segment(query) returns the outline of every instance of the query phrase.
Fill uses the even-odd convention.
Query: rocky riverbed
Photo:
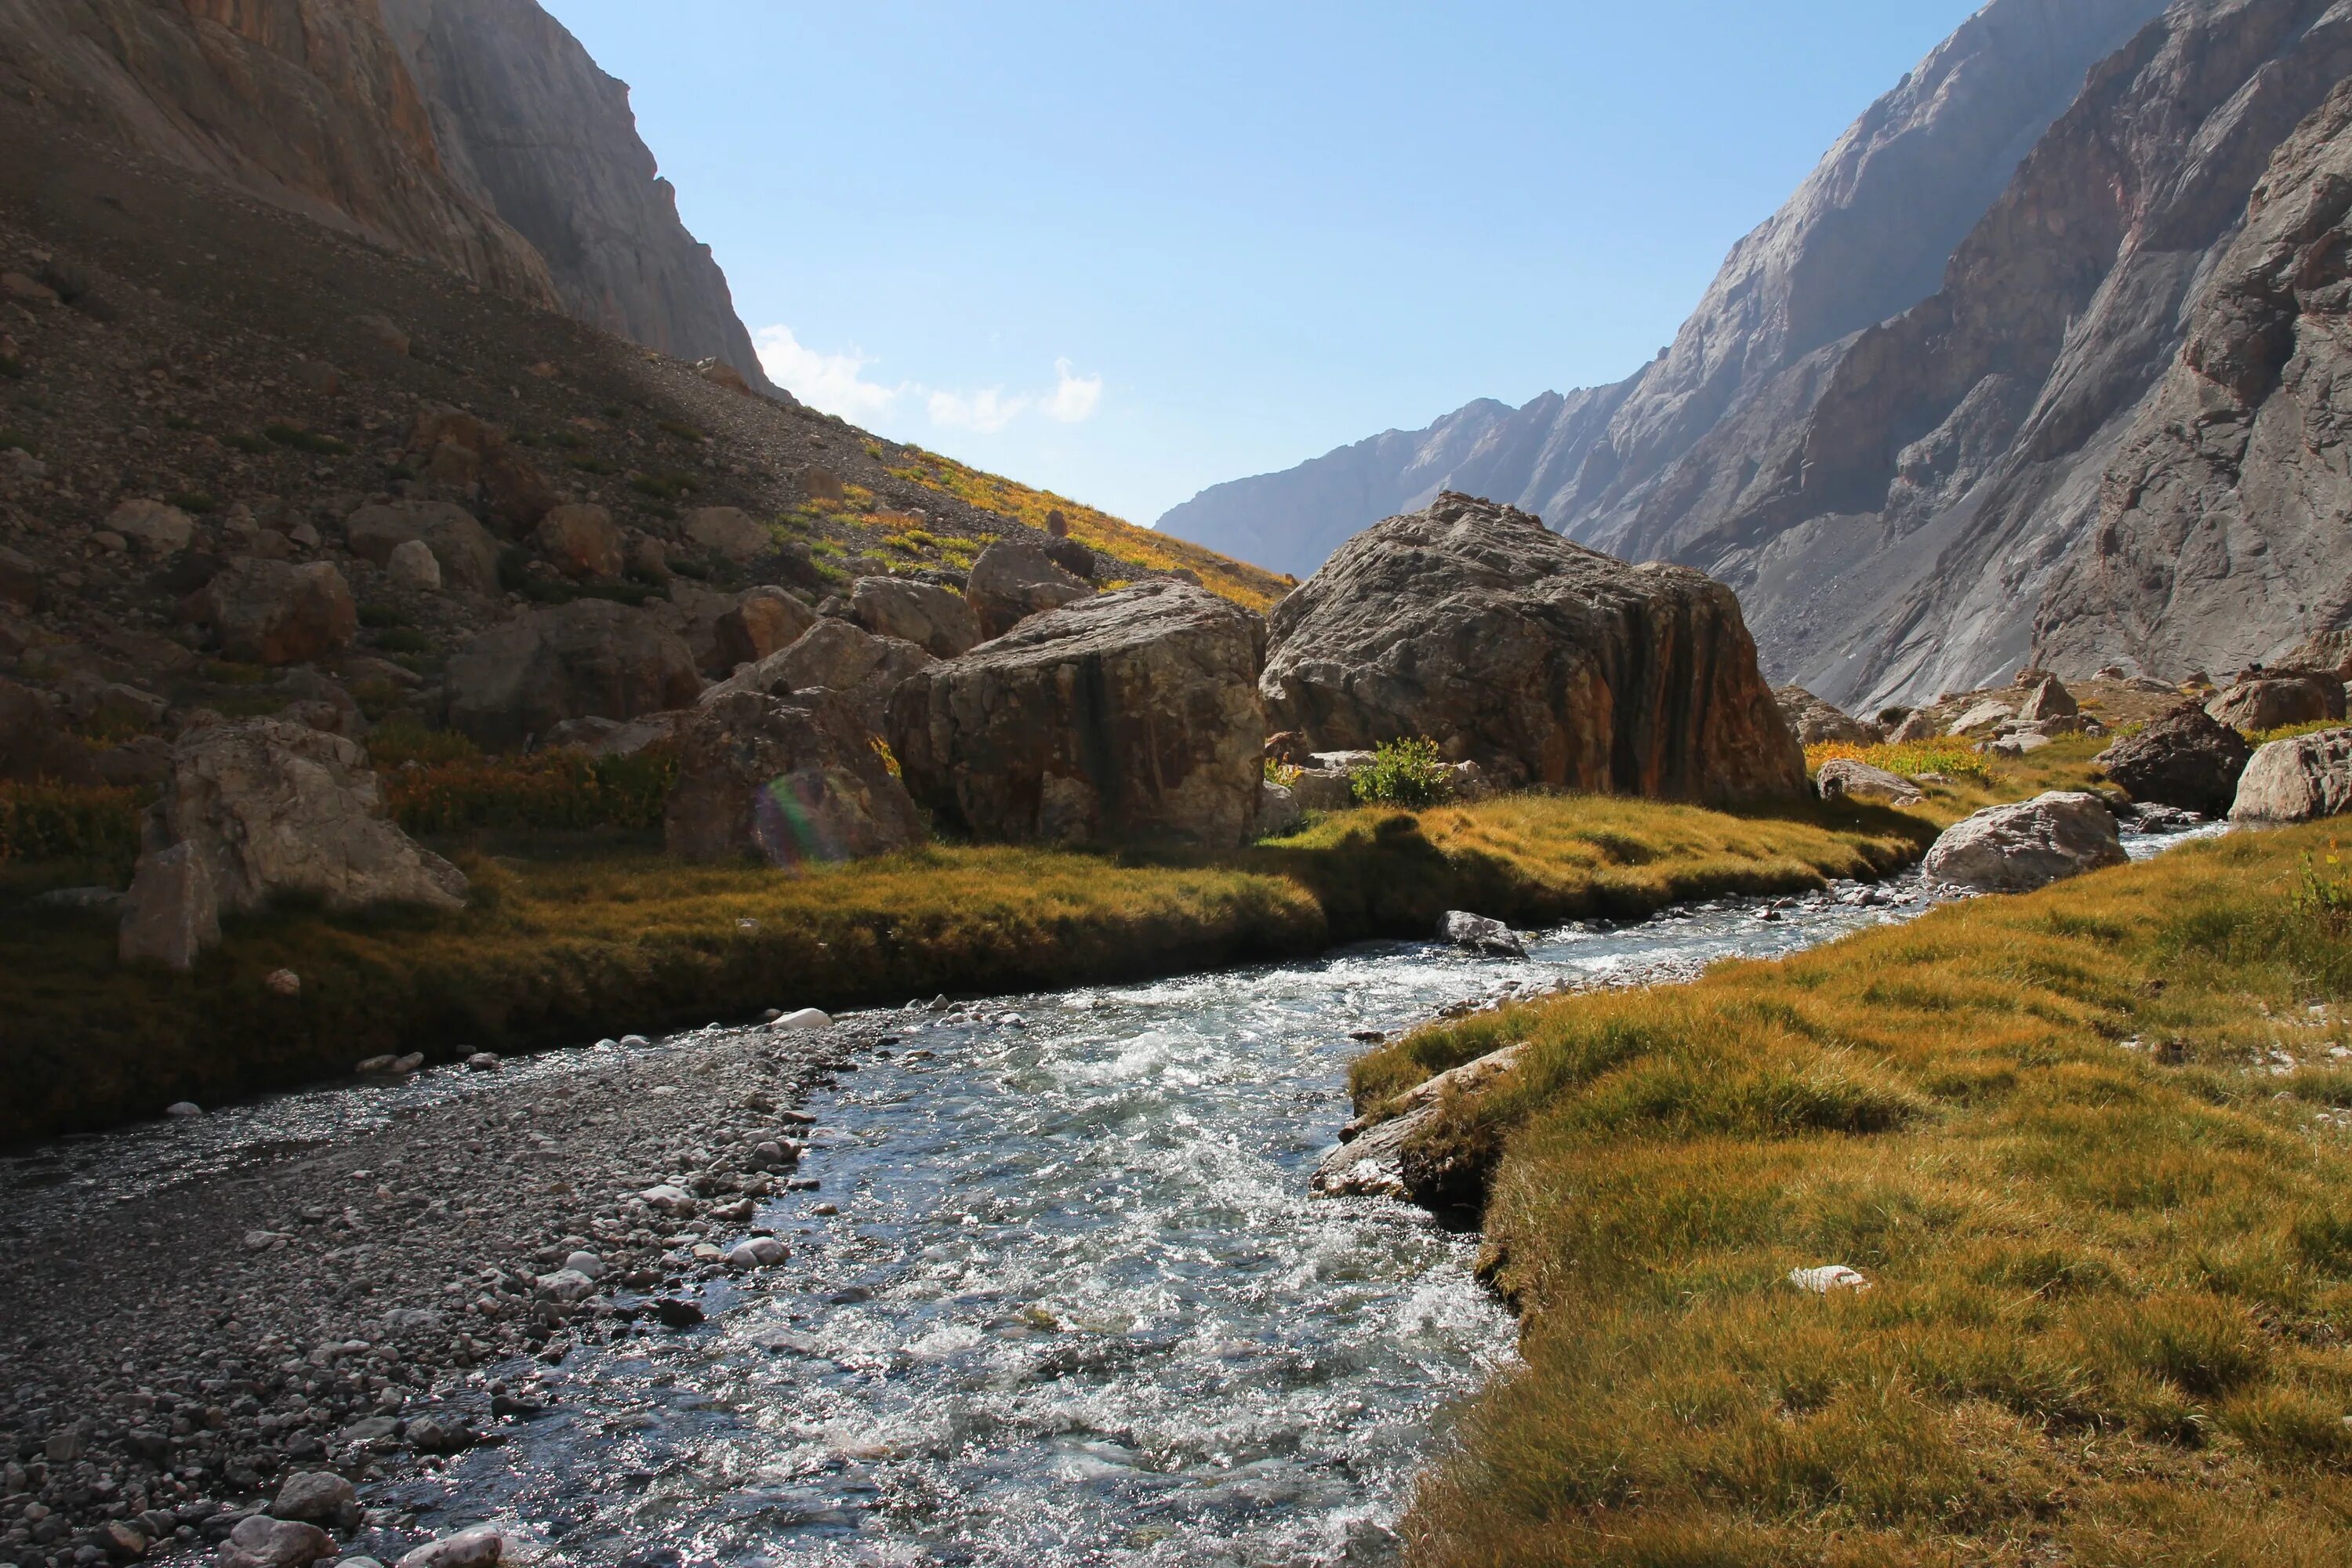
[[[484,1373],[528,1355],[553,1363],[572,1348],[692,1317],[677,1289],[781,1250],[748,1226],[758,1202],[791,1184],[803,1097],[887,1037],[885,1023],[851,1021],[827,1030],[782,1029],[606,1042],[583,1052],[373,1078],[339,1094],[283,1097],[186,1121],[49,1145],[0,1165],[9,1217],[0,1227],[0,1559],[25,1563],[131,1556],[177,1541],[216,1540],[288,1473],[330,1467],[363,1480],[394,1461],[434,1466],[530,1418],[543,1402],[530,1377]],[[614,1287],[648,1304],[616,1309]]]

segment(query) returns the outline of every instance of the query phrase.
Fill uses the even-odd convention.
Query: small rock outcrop
[[[695,548],[740,564],[749,563],[775,548],[775,542],[769,531],[743,510],[734,507],[702,507],[688,513],[681,529],[688,542]]]
[[[740,690],[779,696],[821,688],[839,695],[851,705],[866,734],[880,735],[887,731],[888,701],[905,681],[938,662],[908,641],[872,635],[844,620],[821,617],[790,646],[740,669],[702,693],[701,701],[707,705]]]
[[[1528,1047],[1514,1044],[1426,1080],[1400,1097],[1387,1118],[1375,1122],[1361,1117],[1342,1131],[1343,1142],[1323,1157],[1310,1181],[1310,1192],[1322,1196],[1373,1195],[1419,1201],[1402,1165],[1405,1150],[1435,1119],[1450,1098],[1483,1092],[1516,1067]]]
[[[195,618],[213,631],[226,658],[242,662],[276,666],[310,662],[329,657],[352,644],[358,629],[357,606],[346,579],[333,564],[322,562],[301,564],[242,556],[228,562],[195,596],[192,607]]]
[[[2325,731],[2267,743],[2255,751],[2241,776],[2229,816],[2232,822],[2251,824],[2289,824],[2336,816],[2352,808],[2352,728]]]
[[[1068,604],[907,680],[891,702],[889,734],[911,793],[945,824],[984,839],[1089,842],[1166,837],[1214,846],[1238,845],[1251,836],[1258,817],[1265,726],[1256,687],[1265,632],[1257,616],[1207,592],[1175,583],[1153,582]]]
[[[1523,784],[1725,804],[1797,795],[1807,788],[1802,751],[1758,669],[1756,654],[1731,590],[1690,570],[1655,563],[1634,567],[1568,542],[1517,509],[1448,492],[1423,511],[1389,519],[1357,535],[1273,612],[1263,695],[1276,727],[1304,731],[1320,749],[1367,748],[1402,737],[1429,736],[1450,761],[1474,761],[1501,787]]]
[[[1772,695],[1801,745],[1808,747],[1826,742],[1873,743],[1879,738],[1874,731],[1803,688],[1792,685],[1777,689]]]
[[[2031,800],[1981,810],[1948,828],[1930,847],[1921,865],[1925,878],[1932,883],[1986,892],[2024,892],[2083,873],[2126,861],[2113,813],[2097,796],[2083,792],[2048,792]]]
[[[144,826],[144,848],[121,926],[124,957],[154,956],[183,963],[217,933],[218,914],[257,909],[281,893],[310,894],[336,910],[394,901],[446,909],[463,907],[468,885],[456,868],[416,845],[389,820],[378,781],[359,745],[342,737],[284,720],[260,719],[196,728],[176,742],[162,796]]]
[[[817,618],[814,609],[778,586],[764,584],[746,590],[731,608],[719,616],[713,629],[719,660],[730,668],[759,661],[791,646],[813,627]]]
[[[2137,732],[2114,742],[2094,760],[2110,780],[2137,801],[2169,806],[2220,817],[2230,810],[2252,751],[2238,731],[2216,720],[2195,702],[2185,702],[2151,721]]]
[[[625,565],[625,543],[606,507],[592,503],[568,503],[551,507],[538,521],[532,539],[547,560],[567,577],[581,579],[618,577]]]
[[[1505,922],[1463,910],[1449,910],[1440,920],[1436,932],[1438,940],[1485,956],[1525,958],[1525,946]]]
[[[2244,732],[2253,733],[2301,724],[2344,719],[2347,714],[2344,684],[2330,672],[2276,669],[2238,682],[2206,702],[2206,711],[2218,722]]]
[[[684,645],[650,615],[608,600],[584,599],[524,615],[478,637],[449,661],[446,678],[449,724],[489,750],[513,750],[567,719],[599,717],[617,720],[690,706],[704,685]]]
[[[899,578],[869,576],[856,580],[849,599],[851,613],[858,624],[873,634],[911,642],[940,658],[955,658],[982,641],[978,618],[965,597],[938,585]]]
[[[352,554],[389,569],[392,554],[403,543],[422,540],[439,566],[443,585],[467,594],[490,595],[499,591],[499,542],[464,507],[445,503],[373,504],[361,508],[346,520],[346,542]]]
[[[836,694],[817,689],[782,699],[739,689],[703,706],[679,731],[679,775],[665,811],[665,840],[670,854],[698,861],[756,857],[778,867],[862,858],[909,847],[928,837],[921,816],[898,779],[893,776],[855,707]]]
[[[1834,759],[1820,768],[1815,780],[1815,791],[1823,801],[1865,800],[1899,807],[1921,804],[1926,796],[1914,782],[1892,772],[1850,759]]]
[[[1082,599],[1095,592],[1091,585],[1056,563],[1043,546],[1022,539],[997,539],[978,555],[969,574],[966,595],[983,637],[1000,637],[1025,617]]]
[[[2057,677],[2045,675],[2032,682],[2016,714],[2017,719],[2030,723],[2079,715],[2081,707]]]

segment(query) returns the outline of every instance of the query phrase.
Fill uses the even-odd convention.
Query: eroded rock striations
[[[1199,588],[1161,580],[1083,599],[1027,618],[1013,632],[913,675],[890,702],[890,737],[910,792],[945,825],[983,838],[1098,843],[1167,838],[1224,847],[1251,837],[1258,819],[1265,723],[1256,685],[1265,646],[1264,625],[1255,616]]]
[[[1263,693],[1275,727],[1303,731],[1318,750],[1361,748],[1425,735],[1452,761],[1475,762],[1493,781],[1722,803],[1793,796],[1806,788],[1802,752],[1759,673],[1737,600],[1728,589],[1683,567],[1628,564],[1565,541],[1520,510],[1449,492],[1423,511],[1388,520],[1355,537],[1273,613]]]

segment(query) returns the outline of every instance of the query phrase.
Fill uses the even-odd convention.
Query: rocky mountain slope
[[[2182,0],[2139,27],[2158,7],[1990,5],[1849,133],[1788,208],[1742,245],[1673,349],[1630,382],[1552,408],[1538,405],[1449,435],[1448,483],[1534,508],[1572,537],[1616,553],[1693,563],[1737,586],[1771,672],[1853,707],[1979,685],[2031,658],[2076,674],[2115,659],[2168,678],[2274,656],[2343,617],[2347,558],[2326,527],[2325,432],[2287,437],[2326,405],[2334,124],[2321,106],[2347,71],[2352,8],[2325,0]],[[1281,515],[1225,486],[1224,515]],[[1602,429],[1589,434],[1592,402],[1614,402]]]
[[[685,655],[706,675],[768,651],[761,639],[860,576],[961,583],[985,542],[1030,538],[1108,581],[1180,571],[1259,607],[1283,592],[1281,580],[825,416],[352,234],[0,100],[0,778],[31,759],[22,742],[58,725],[91,744],[101,778],[131,783],[152,774],[155,743],[203,710],[233,717],[297,710],[339,728],[404,714],[430,726],[458,709],[459,652],[506,624],[559,607],[602,630],[594,654],[615,682],[649,679]],[[1057,511],[1069,539],[1048,541]]]
[[[1519,409],[1480,399],[1420,432],[1390,432],[1284,472],[1217,486],[1165,514],[1160,526],[1285,571],[1309,572],[1339,539],[1381,517],[1423,503],[1443,488],[1482,494],[1539,512],[1557,528],[1622,510],[1760,383],[1816,348],[1913,305],[1934,290],[1951,249],[2000,195],[2020,159],[2074,98],[2088,68],[2163,8],[2163,0],[1992,0],[1849,129],[1786,205],[1734,247],[1700,306],[1659,358],[1619,384],[1538,397]]]
[[[582,320],[682,358],[722,358],[758,387],[768,386],[717,265],[677,221],[673,195],[635,132],[624,87],[597,69],[575,40],[529,0],[394,0],[380,11],[375,0],[0,0],[0,94],[58,121],[228,182],[253,195],[463,274],[483,286],[536,304],[559,304]]]
[[[527,238],[545,260],[565,310],[583,321],[684,360],[721,359],[759,386],[769,386],[748,333],[735,313],[726,279],[707,247],[695,240],[677,217],[674,186],[657,175],[654,157],[637,134],[625,85],[603,71],[573,37],[530,0],[382,0],[384,21],[425,99],[445,165],[461,187]]]

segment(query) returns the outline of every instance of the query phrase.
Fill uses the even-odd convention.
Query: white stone
[[[833,1020],[829,1015],[819,1009],[809,1007],[785,1014],[766,1027],[777,1031],[803,1031],[826,1029],[833,1026]]]
[[[443,584],[441,568],[429,544],[421,539],[411,539],[395,545],[389,553],[386,563],[386,574],[396,587],[416,592],[437,592]]]
[[[1843,1265],[1822,1265],[1792,1270],[1787,1279],[1793,1287],[1815,1294],[1826,1295],[1837,1291],[1864,1291],[1871,1289],[1871,1282],[1860,1272]]]

